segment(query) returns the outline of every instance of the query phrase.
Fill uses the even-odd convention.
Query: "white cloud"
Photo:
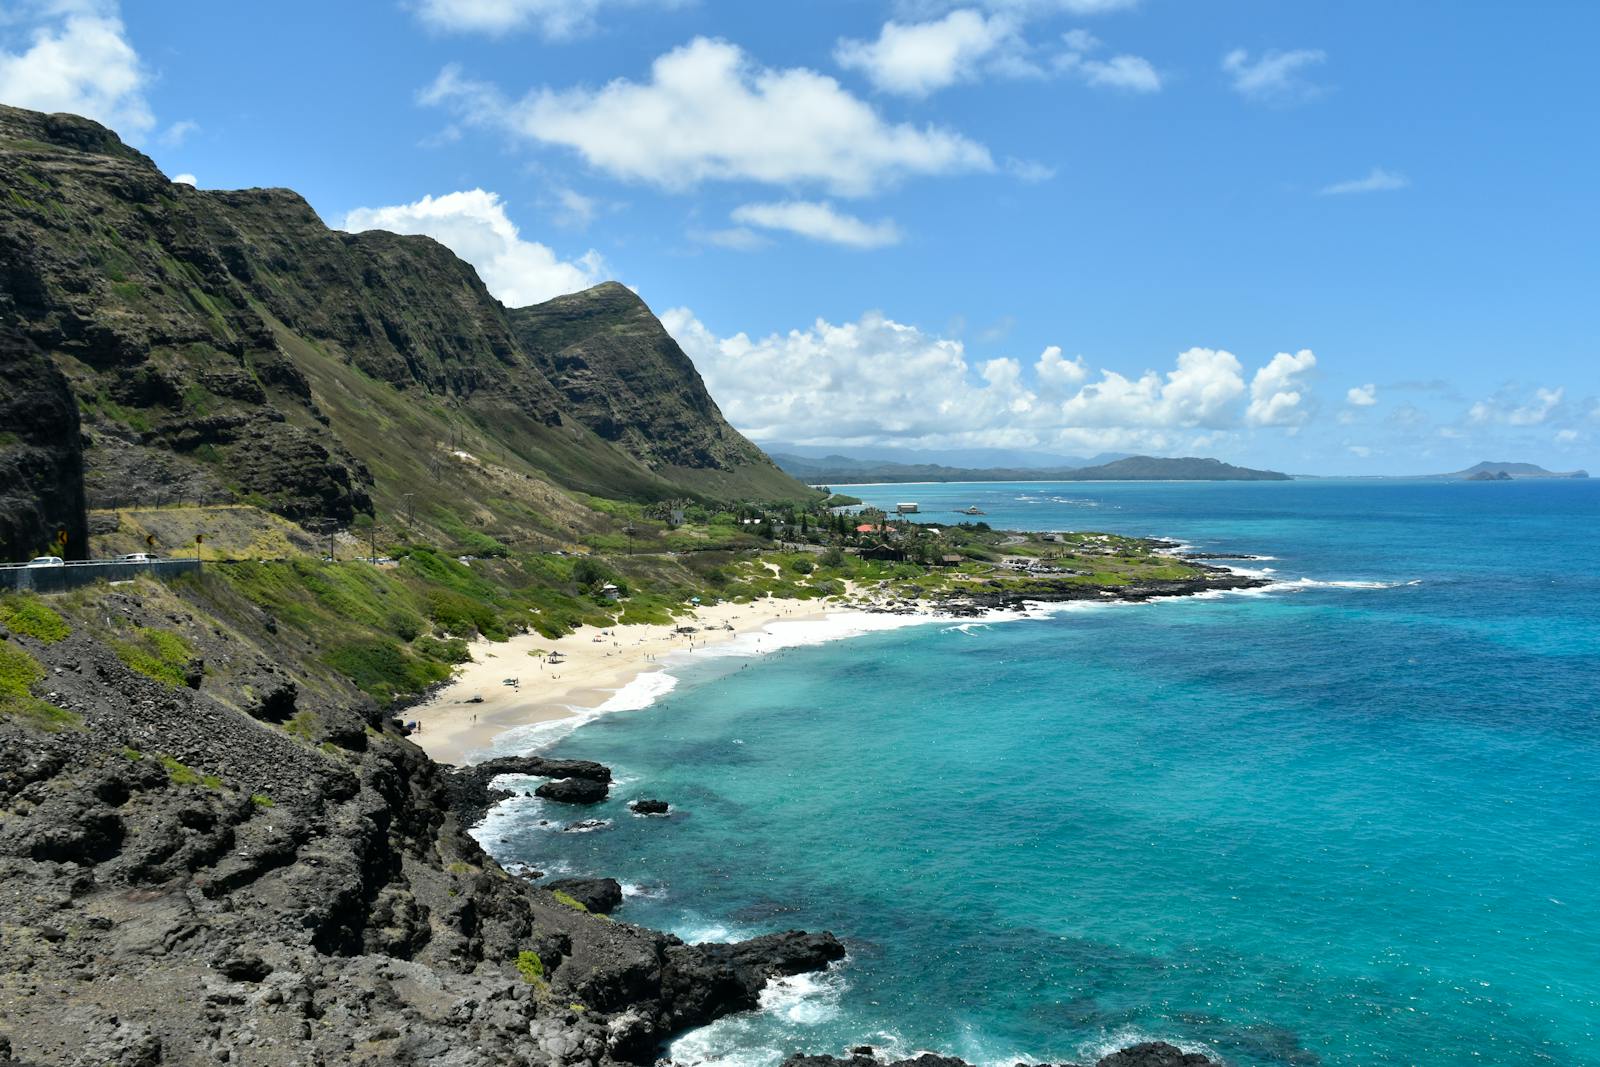
[[[961,0],[963,6],[976,6],[1024,19],[1044,18],[1053,15],[1092,16],[1104,15],[1135,8],[1141,0]],[[899,6],[908,11],[927,11],[956,5],[946,0],[906,0]]]
[[[1035,374],[1042,390],[1062,390],[1082,382],[1088,374],[1088,369],[1081,355],[1076,356],[1071,360],[1065,360],[1061,347],[1052,345],[1045,348],[1035,366]]]
[[[419,0],[414,5],[415,12],[425,24],[442,31],[463,33],[478,32],[497,36],[531,27],[548,39],[563,40],[587,34],[596,28],[597,18],[603,8],[648,6],[669,7],[680,5],[674,0],[608,0]]]
[[[873,85],[881,91],[921,97],[959,82],[976,80],[984,61],[1004,50],[1014,50],[1018,44],[1013,21],[1001,15],[986,16],[971,9],[958,9],[935,21],[908,24],[891,21],[884,24],[876,41],[841,39],[833,55],[841,67],[863,73]]]
[[[1368,407],[1377,404],[1377,388],[1375,384],[1369,383],[1364,385],[1350,388],[1347,393],[1347,401],[1350,405],[1358,407]]]
[[[1247,390],[1240,361],[1228,352],[1195,348],[1180,354],[1174,369],[1164,374],[1150,370],[1133,379],[1108,370],[1086,385],[1090,372],[1081,357],[1066,361],[1059,346],[1048,347],[1033,364],[1007,356],[974,362],[959,340],[933,335],[873,312],[839,325],[819,319],[809,327],[756,339],[742,333],[720,338],[685,308],[664,312],[662,320],[693,360],[732,423],[756,439],[838,444],[891,441],[924,446],[961,445],[1171,452],[1206,448],[1230,440],[1230,432],[1245,426],[1244,400]]]
[[[1564,387],[1536,389],[1532,398],[1525,401],[1518,398],[1510,390],[1504,390],[1494,398],[1477,402],[1469,409],[1468,416],[1473,422],[1481,424],[1495,423],[1513,426],[1531,426],[1543,423],[1556,411],[1564,398]]]
[[[1365,177],[1331,184],[1324,187],[1319,191],[1323,195],[1345,195],[1397,190],[1408,187],[1410,183],[1408,178],[1401,174],[1374,167]]]
[[[170,125],[160,134],[158,139],[162,145],[169,147],[178,147],[192,134],[199,131],[201,127],[197,122],[190,120],[181,120]]]
[[[425,234],[440,242],[476,268],[486,287],[503,303],[512,308],[537,303],[562,294],[584,289],[604,280],[606,267],[600,255],[592,250],[575,261],[562,261],[548,246],[523,239],[507,215],[498,195],[479,188],[437,196],[427,195],[414,203],[376,208],[357,208],[347,214],[340,228],[350,232],[378,229],[405,234]]]
[[[33,4],[0,18],[0,30],[9,25],[27,26],[28,44],[23,51],[0,50],[0,99],[11,105],[48,112],[68,112],[95,119],[135,142],[154,127],[156,121],[143,94],[149,78],[139,57],[128,41],[116,4],[105,0]]]
[[[491,86],[465,79],[456,68],[446,68],[421,97],[425,103],[453,105],[471,122],[499,127],[532,141],[574,148],[591,166],[618,177],[681,190],[709,180],[746,180],[782,185],[817,185],[841,195],[865,195],[908,176],[994,170],[987,148],[953,131],[940,127],[890,123],[832,78],[804,68],[777,69],[760,66],[734,44],[702,37],[655,59],[648,82],[617,79],[599,89],[539,90],[514,103],[506,100]]]
[[[1062,34],[1065,50],[1056,57],[1055,65],[1058,70],[1076,76],[1092,88],[1103,88],[1139,93],[1159,92],[1163,84],[1160,75],[1148,60],[1135,55],[1121,54],[1105,59],[1090,58],[1089,54],[1099,49],[1103,43],[1086,30],[1078,29]]]
[[[180,173],[171,179],[173,183],[187,185],[192,187],[197,186],[197,179],[195,175],[191,173]]]
[[[753,203],[740,206],[731,213],[732,220],[743,225],[786,231],[816,240],[865,249],[882,247],[899,243],[902,235],[896,224],[888,219],[872,222],[839,212],[830,203],[806,201],[785,201],[769,203]]]
[[[1024,183],[1035,184],[1051,180],[1056,176],[1056,169],[1040,162],[1022,159],[1015,157],[1008,157],[1005,162],[1006,171]]]
[[[1305,69],[1325,63],[1326,55],[1322,50],[1302,49],[1287,51],[1268,51],[1253,61],[1245,49],[1235,49],[1227,54],[1222,61],[1222,70],[1231,77],[1233,90],[1246,98],[1260,101],[1284,103],[1313,96],[1321,91],[1319,87],[1308,81],[1304,75]]]
[[[600,206],[599,201],[569,188],[561,187],[554,190],[555,208],[553,215],[558,224],[578,229],[585,228],[598,214]]]
[[[1267,365],[1258,370],[1251,383],[1251,399],[1246,415],[1248,421],[1259,426],[1294,427],[1302,424],[1310,417],[1305,402],[1309,390],[1299,379],[1316,366],[1316,356],[1307,348],[1295,354],[1277,353]]]
[[[1578,431],[1570,428],[1558,431],[1555,436],[1556,443],[1565,444],[1571,444],[1579,442],[1583,435]]]

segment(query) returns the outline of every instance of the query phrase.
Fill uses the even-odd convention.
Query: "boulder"
[[[622,886],[616,879],[608,878],[570,878],[545,883],[542,887],[553,892],[560,892],[583,904],[588,911],[600,914],[609,914],[623,903]]]
[[[565,803],[582,804],[593,804],[604,800],[608,796],[609,786],[604,782],[581,778],[566,778],[544,783],[535,790],[535,795],[543,799]]]
[[[630,803],[629,807],[634,813],[642,815],[665,815],[669,813],[670,805],[666,801],[650,798],[640,798]]]

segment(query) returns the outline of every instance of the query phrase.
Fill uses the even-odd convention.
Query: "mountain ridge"
[[[1093,466],[1061,469],[1009,468],[966,469],[929,464],[923,465],[886,464],[878,466],[863,463],[831,468],[825,460],[813,461],[783,453],[773,453],[772,458],[786,471],[813,484],[866,484],[958,481],[1108,481],[1133,480],[1232,481],[1291,481],[1291,476],[1278,472],[1239,467],[1213,458],[1129,456]]]
[[[555,544],[595,519],[586,499],[804,499],[810,494],[727,423],[687,358],[637,296],[615,284],[532,308],[508,309],[492,297],[473,268],[432,238],[375,231],[350,234],[328,229],[303,197],[286,189],[202,190],[169,181],[150,159],[89,119],[0,108],[0,289],[0,322],[24,340],[3,352],[20,361],[28,344],[45,353],[67,382],[81,416],[81,447],[57,439],[59,470],[80,469],[89,508],[139,501],[250,502],[299,522],[350,524],[359,515],[406,513],[410,522],[449,534],[476,526],[509,540]],[[11,556],[35,551],[56,524],[76,525],[54,500],[5,545]],[[586,307],[585,326],[555,346],[550,323],[574,306]],[[35,446],[0,439],[0,451]]]

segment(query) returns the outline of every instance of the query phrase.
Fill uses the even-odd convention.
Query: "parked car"
[[[62,558],[54,556],[40,556],[29,561],[28,567],[63,567],[65,564]]]
[[[151,563],[155,562],[160,558],[152,554],[139,552],[141,553],[134,553],[124,554],[118,557],[118,562],[127,563]]]

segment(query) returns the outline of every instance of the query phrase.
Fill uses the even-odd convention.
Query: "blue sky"
[[[527,303],[613,276],[638,290],[686,346],[732,421],[761,440],[1200,454],[1307,473],[1391,473],[1453,469],[1487,457],[1600,468],[1600,139],[1595,136],[1600,77],[1589,53],[1600,27],[1600,5],[1584,3],[1371,2],[1289,3],[1242,0],[840,0],[789,5],[673,0],[432,0],[328,4],[26,0],[0,3],[0,101],[96,116],[203,189],[277,184],[299,190],[331,225],[430,233],[458,250],[507,303]]]

